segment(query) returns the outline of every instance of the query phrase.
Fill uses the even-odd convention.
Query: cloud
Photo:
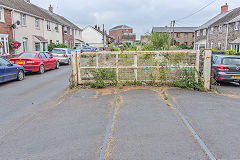
[[[202,7],[209,3],[209,0],[141,0],[75,0],[51,0],[51,2],[54,7],[54,11],[59,14],[64,16],[73,22],[77,24],[82,27],[89,25],[93,25],[97,24],[101,26],[105,24],[106,28],[109,29],[117,25],[125,24],[133,27],[138,36],[147,32],[151,31],[153,26],[161,26],[170,25],[170,21],[174,19],[179,19],[197,11]],[[240,6],[239,0],[218,0],[213,4],[202,11],[189,18],[175,24],[178,26],[198,26],[204,23],[211,18],[216,15],[220,13],[220,7],[228,1],[230,8],[235,8]],[[31,0],[31,2],[45,8],[49,7],[49,0]]]

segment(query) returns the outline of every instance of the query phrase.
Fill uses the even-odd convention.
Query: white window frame
[[[0,55],[5,55],[3,54],[8,55],[9,55],[9,43],[7,42],[9,42],[8,38],[9,38],[8,34],[0,34],[0,42],[4,44],[2,45],[5,47],[0,48]]]
[[[219,25],[219,32],[222,33],[223,29],[223,25]]]
[[[73,30],[74,29],[70,28],[70,35],[73,35]]]
[[[22,41],[23,39],[22,47],[23,45],[23,50],[24,52],[28,51],[28,38],[24,37],[23,37]]]
[[[26,15],[22,13],[20,13],[20,21],[22,26],[26,26]]]
[[[0,22],[4,22],[3,23],[5,22],[4,12],[4,8],[0,7]]]
[[[206,29],[203,29],[203,36],[206,36]]]
[[[39,26],[39,18],[36,17],[35,20],[35,27],[38,28],[39,28],[40,24]]]
[[[198,30],[197,33],[197,37],[201,36],[200,35],[200,30]]]
[[[234,30],[237,31],[239,26],[239,22],[235,22]]]
[[[214,43],[214,42],[212,39],[211,43],[211,47],[209,47],[213,49]]]
[[[64,34],[67,34],[68,30],[68,27],[66,26],[64,26]]]
[[[51,22],[49,21],[47,21],[47,30],[50,31],[51,29]]]
[[[214,27],[211,27],[211,34],[214,34]]]
[[[59,27],[57,23],[56,22],[55,27],[56,32],[59,32]]]

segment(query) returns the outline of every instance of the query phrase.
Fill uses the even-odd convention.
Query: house
[[[10,48],[9,47],[9,41],[12,41],[13,37],[13,28],[14,26],[12,24],[12,13],[11,9],[8,8],[4,6],[0,5],[0,55],[4,55],[13,54],[14,50]]]
[[[5,45],[1,49],[3,53],[9,54],[20,53],[26,51],[44,51],[48,50],[48,43],[64,43],[72,49],[76,43],[78,45],[81,40],[81,29],[65,18],[52,12],[53,10],[51,4],[48,11],[35,5],[29,2],[31,0],[1,0],[0,3],[1,11],[1,15],[6,14],[3,21],[0,25],[2,25],[1,30],[2,34],[1,35]],[[8,48],[9,44],[7,44],[11,39],[21,42],[21,47],[11,52],[11,49]],[[78,35],[73,33],[78,32]],[[8,29],[3,30],[7,27]]]
[[[82,37],[84,42],[92,46],[100,48],[104,48],[108,43],[108,36],[104,30],[102,31],[101,31],[99,26],[98,28],[96,24],[95,27],[93,27],[89,25],[90,26],[85,27],[82,32]]]
[[[130,27],[126,25],[120,25],[118,26],[117,26],[109,30],[109,34],[111,38],[112,36],[116,41],[116,43],[121,44],[124,42],[127,42],[132,43],[136,42],[136,35],[137,34],[133,33],[133,28]]]
[[[140,42],[141,44],[145,44],[149,42],[150,41],[146,35],[142,35],[141,38]]]
[[[240,16],[240,7],[238,8],[233,9],[229,11],[228,8],[228,4],[224,4],[226,5],[221,6],[221,11],[218,15],[211,19],[207,22],[199,27],[195,30],[195,43],[194,47],[196,50],[200,50],[202,48],[211,48],[215,50],[224,50],[222,51],[231,50],[235,50],[236,52],[240,52],[239,48],[240,48],[240,30],[239,26]]]
[[[153,27],[152,29],[152,33],[172,33],[172,36],[174,36],[174,41],[175,39],[175,45],[180,46],[178,45],[182,45],[184,44],[190,47],[191,46],[194,44],[194,32],[196,28],[197,27],[174,27],[174,35],[173,34],[173,28],[167,27]]]

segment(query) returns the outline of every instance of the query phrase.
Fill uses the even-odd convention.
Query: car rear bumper
[[[218,73],[216,77],[215,77],[217,81],[228,82],[240,82],[240,74],[232,74]]]
[[[27,72],[38,72],[39,71],[39,67],[41,66],[23,66],[26,73]]]
[[[68,57],[53,57],[57,59],[58,59],[59,63],[62,63],[67,64],[69,59]]]

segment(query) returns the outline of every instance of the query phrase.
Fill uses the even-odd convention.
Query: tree
[[[143,50],[168,50],[169,48],[169,40],[170,42],[169,34],[165,33],[154,33],[146,35],[150,42],[146,43],[148,44],[143,45]]]

